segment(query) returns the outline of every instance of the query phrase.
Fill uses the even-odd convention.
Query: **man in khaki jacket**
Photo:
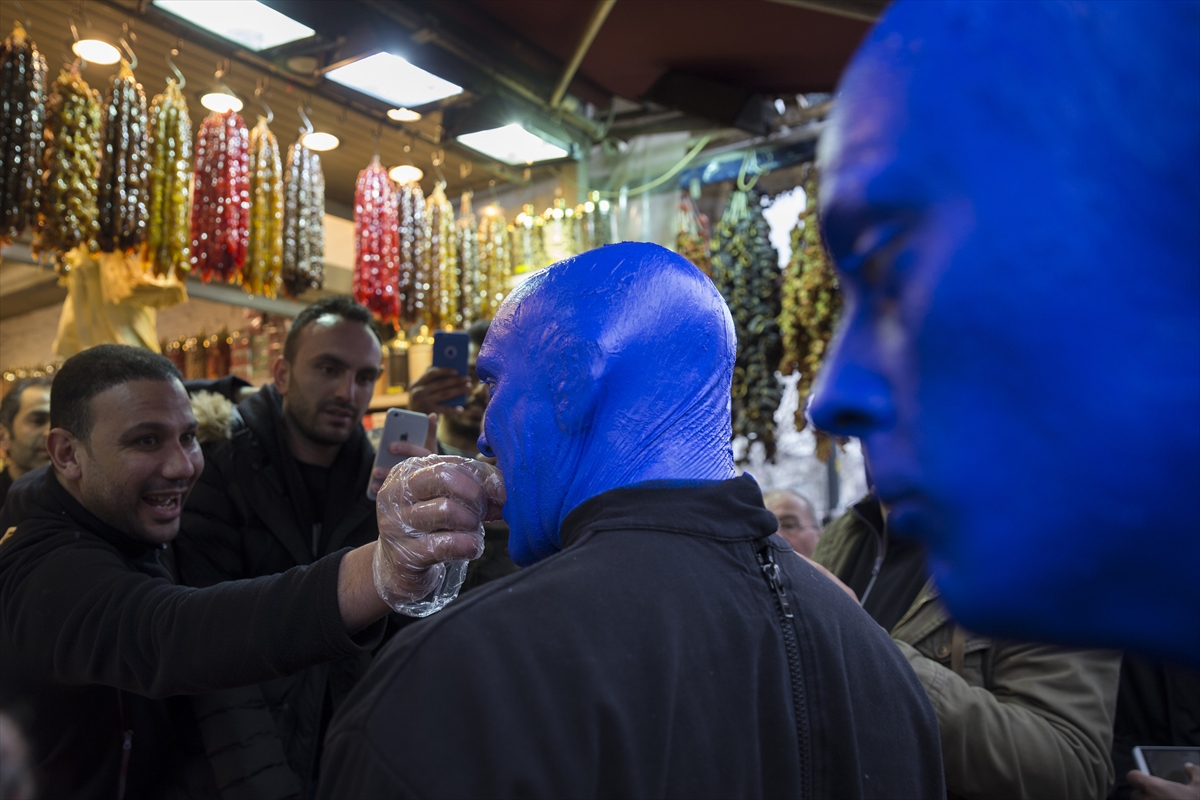
[[[993,639],[966,631],[951,620],[926,570],[923,551],[913,542],[888,537],[878,501],[870,494],[827,527],[812,557],[856,592],[867,612],[887,630],[916,671],[938,714],[947,792],[953,798],[1105,798],[1115,778],[1110,753],[1121,655],[1112,651],[1067,649],[1040,644]]]

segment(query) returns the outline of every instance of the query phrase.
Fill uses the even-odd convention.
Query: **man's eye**
[[[185,445],[185,446],[189,446],[196,441],[196,432],[187,432],[182,435],[180,439],[181,443]]]
[[[144,447],[151,447],[157,445],[157,437],[153,436],[140,437],[136,442],[136,445]]]

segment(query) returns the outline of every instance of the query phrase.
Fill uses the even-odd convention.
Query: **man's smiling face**
[[[178,535],[182,508],[187,496],[203,471],[204,461],[196,436],[197,424],[182,385],[176,380],[135,380],[106,389],[90,400],[91,430],[86,442],[79,442],[75,449],[80,472],[78,487],[82,504],[103,521],[141,541],[153,544],[168,542]]]

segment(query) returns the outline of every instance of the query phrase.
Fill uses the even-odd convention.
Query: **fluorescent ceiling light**
[[[413,122],[418,121],[423,117],[420,113],[404,107],[389,109],[386,115],[391,119],[400,122]]]
[[[264,50],[314,35],[314,30],[255,0],[153,0],[155,6],[195,25],[255,51]]]
[[[338,137],[332,134],[324,132],[313,132],[304,134],[301,138],[301,143],[310,150],[319,151],[327,151],[332,150],[338,147],[340,143]]]
[[[120,51],[110,43],[96,39],[82,39],[73,43],[72,51],[84,61],[100,65],[109,65],[117,63],[121,57]]]
[[[527,164],[546,160],[562,158],[569,155],[567,151],[527,131],[520,124],[514,123],[498,128],[460,135],[456,138],[460,143],[490,157],[511,165]]]
[[[423,177],[424,173],[420,168],[410,165],[398,165],[390,169],[388,173],[390,178],[398,184],[405,184],[419,182]]]
[[[462,87],[445,80],[409,63],[405,59],[391,53],[381,52],[334,69],[325,74],[326,78],[350,88],[400,107],[419,106],[462,93]]]

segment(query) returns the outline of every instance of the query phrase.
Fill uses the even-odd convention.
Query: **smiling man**
[[[861,438],[871,453],[872,472],[892,533],[924,542],[934,578],[953,617],[973,630],[1020,639],[1135,648],[1200,665],[1200,535],[1195,508],[1200,476],[1200,17],[1198,2],[901,2],[890,8],[841,79],[839,106],[821,143],[823,226],[846,295],[842,323],[815,392],[810,418],[823,430]]]
[[[193,415],[177,369],[163,356],[121,345],[101,345],[66,361],[54,382],[47,447],[52,462],[13,488],[25,512],[0,542],[0,706],[26,710],[39,790],[47,798],[161,797],[186,785],[188,796],[216,796],[213,772],[199,747],[191,707],[181,695],[215,691],[284,676],[325,661],[365,653],[379,641],[387,608],[379,592],[418,600],[428,592],[428,573],[439,561],[476,557],[482,548],[482,531],[416,539],[410,533],[444,528],[444,513],[431,520],[406,512],[404,531],[391,531],[406,551],[370,544],[340,551],[278,576],[196,590],[174,585],[170,544],[178,533],[183,507],[204,466]],[[377,589],[372,560],[386,562],[384,589]]]
[[[347,296],[322,299],[301,311],[290,328],[281,358],[273,366],[273,381],[234,408],[226,404],[225,435],[203,444],[206,466],[184,513],[183,533],[177,545],[181,581],[190,586],[207,586],[226,581],[274,574],[312,562],[345,546],[358,546],[374,540],[378,533],[374,503],[366,495],[374,454],[361,424],[381,368],[381,347],[369,311]],[[203,736],[221,789],[237,786],[263,797],[301,793],[314,779],[327,719],[367,665],[363,655],[316,666],[299,674],[216,696],[200,698]]]

